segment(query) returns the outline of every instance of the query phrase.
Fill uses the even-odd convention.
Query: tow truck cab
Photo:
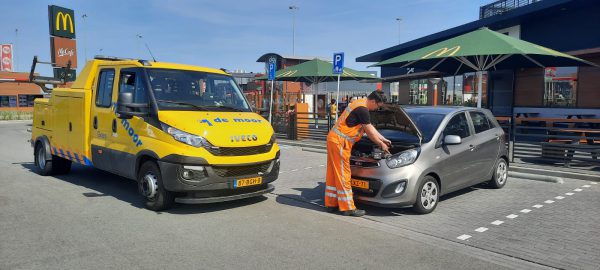
[[[279,150],[272,127],[265,119],[253,112],[233,78],[221,70],[180,64],[120,59],[95,59],[88,62],[77,79],[70,88],[55,88],[49,98],[35,100],[32,134],[35,162],[42,175],[66,173],[73,162],[107,171],[137,181],[147,209],[162,210],[169,208],[174,201],[182,203],[206,203],[238,199],[256,196],[272,191],[273,187],[270,183],[277,179],[279,168]]]

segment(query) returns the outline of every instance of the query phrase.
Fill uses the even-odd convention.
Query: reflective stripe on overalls
[[[350,127],[346,126],[346,119],[355,108],[362,107],[366,107],[366,99],[361,99],[351,102],[338,119],[336,123],[329,133],[327,139],[327,167],[325,197],[325,206],[330,207],[339,207],[339,211],[346,211],[355,209],[351,184],[351,174],[349,161],[352,147],[354,143],[362,137],[364,129],[361,125]]]

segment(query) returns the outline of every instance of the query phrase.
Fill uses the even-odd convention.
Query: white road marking
[[[546,200],[544,203],[550,204],[555,202],[551,200]]]
[[[584,185],[581,187],[588,188],[592,186],[589,185]]]
[[[490,224],[496,225],[500,225],[504,223],[504,221],[497,220],[493,222]]]
[[[460,240],[465,240],[471,238],[471,236],[469,235],[464,234],[458,237],[456,238]]]
[[[484,232],[488,230],[488,228],[484,227],[480,227],[476,229],[475,230],[475,231],[480,232]]]
[[[507,216],[506,217],[506,218],[513,219],[517,217],[518,217],[518,215],[512,214]]]
[[[540,208],[544,206],[543,205],[537,204],[532,207],[536,208]]]
[[[557,196],[554,198],[560,200],[566,198],[562,196]]]
[[[289,172],[294,172],[298,171],[298,169],[294,169]]]
[[[306,170],[312,169],[312,167],[305,167],[307,168],[303,168]]]
[[[580,192],[583,190],[578,188],[577,189],[573,189],[575,190],[573,191]]]
[[[596,182],[590,182],[591,184],[595,185],[599,184]]]
[[[324,167],[326,165],[319,165],[319,167]]]
[[[564,194],[570,196],[574,194],[574,193],[569,192]]]
[[[532,211],[533,210],[528,209],[524,209],[519,212],[524,213],[528,213]]]

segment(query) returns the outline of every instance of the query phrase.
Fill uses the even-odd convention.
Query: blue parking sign
[[[273,58],[270,58],[268,62],[268,80],[275,80],[276,74],[276,60],[273,56]]]
[[[334,53],[333,58],[333,74],[341,74],[343,73],[344,63],[344,53],[342,52],[338,53]]]

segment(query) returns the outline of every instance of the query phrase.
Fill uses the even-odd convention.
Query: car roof
[[[446,115],[461,111],[479,110],[481,109],[471,107],[455,106],[412,106],[408,105],[410,106],[401,106],[409,113],[424,113],[439,114]]]

